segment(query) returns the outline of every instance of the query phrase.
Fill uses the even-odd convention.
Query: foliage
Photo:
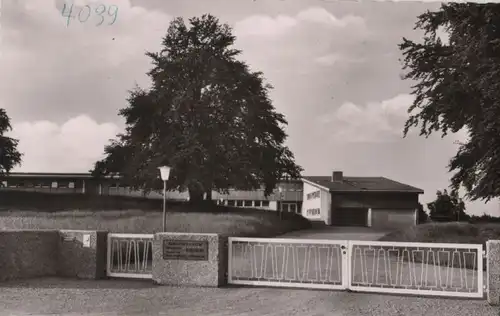
[[[410,116],[405,125],[404,133],[405,137],[411,128],[420,126],[420,135],[429,136],[432,132],[442,131],[443,138],[449,131],[453,133],[463,130],[468,132],[468,140],[461,144],[456,154],[449,163],[449,170],[454,173],[451,179],[451,188],[456,192],[462,185],[467,191],[466,197],[474,200],[481,199],[487,201],[500,195],[500,24],[500,4],[451,3],[442,5],[438,11],[425,13],[419,16],[415,27],[426,32],[422,42],[415,42],[404,38],[399,46],[404,56],[404,69],[409,70],[404,78],[416,82],[413,88],[414,102],[409,109]],[[449,43],[442,42],[438,35],[443,30],[449,34]]]
[[[428,215],[425,211],[423,206],[420,202],[419,204],[418,209],[418,224],[423,224],[427,222],[429,217]]]
[[[168,183],[168,189],[189,190],[191,200],[200,200],[205,192],[210,200],[212,190],[224,192],[229,188],[251,190],[264,186],[266,195],[270,194],[282,176],[299,177],[301,168],[295,164],[292,152],[283,144],[287,136],[283,130],[287,122],[282,114],[276,112],[268,96],[271,86],[264,83],[263,73],[250,71],[245,63],[236,59],[242,52],[232,48],[235,39],[229,26],[210,15],[189,19],[187,26],[182,18],[175,19],[171,24],[163,41],[163,49],[158,53],[147,52],[155,67],[148,73],[153,83],[152,88],[148,90],[137,88],[129,94],[129,106],[118,113],[126,119],[127,131],[105,148],[106,158],[96,163],[93,174],[100,175],[119,171],[132,187],[148,190],[158,188],[158,166],[167,165],[172,167],[171,176]]]
[[[469,216],[465,212],[465,205],[463,201],[459,197],[457,193],[453,191],[449,194],[446,189],[443,191],[437,191],[436,196],[436,200],[427,204],[430,212],[430,217],[432,221],[446,222],[449,221],[465,221],[469,219]]]
[[[10,119],[7,114],[5,110],[0,108],[0,178],[4,175],[9,173],[15,166],[21,163],[22,154],[17,149],[18,144],[18,140],[5,136],[5,133],[12,130]],[[0,186],[2,185],[0,182]]]

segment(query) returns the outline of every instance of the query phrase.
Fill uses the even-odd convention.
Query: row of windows
[[[12,183],[10,184],[6,181],[2,181],[2,187],[15,188],[67,188],[74,189],[75,187],[75,183],[73,182],[59,182],[55,181],[50,183],[46,182],[42,183],[36,183],[30,182],[22,183],[24,182]]]
[[[306,213],[307,213],[308,216],[315,216],[320,215],[320,210],[319,208],[315,208],[313,209],[307,209]]]
[[[226,200],[228,201],[222,200],[218,200],[217,204],[222,205],[232,206],[243,207],[269,207],[269,201],[253,200]]]
[[[308,193],[306,197],[307,197],[307,200],[315,199],[320,197],[320,192],[319,190],[311,193]]]

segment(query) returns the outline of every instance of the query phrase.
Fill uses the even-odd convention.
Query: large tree
[[[487,201],[500,195],[500,4],[451,3],[442,5],[438,11],[425,13],[419,16],[415,27],[426,32],[423,41],[416,42],[404,38],[400,46],[404,56],[404,68],[408,71],[405,78],[416,81],[413,91],[416,100],[409,109],[410,116],[406,124],[404,132],[405,136],[412,127],[420,126],[420,134],[428,137],[431,133],[440,131],[444,137],[449,132],[468,131],[468,141],[461,143],[456,155],[450,160],[449,169],[452,173],[451,186],[454,191],[464,186],[467,192],[466,196],[472,200],[480,199]],[[449,34],[449,42],[443,42],[438,35],[442,29]]]
[[[0,108],[0,178],[7,174],[17,165],[21,163],[22,154],[17,149],[18,144],[18,140],[5,136],[5,134],[12,129],[10,119],[5,110]]]
[[[96,163],[93,173],[99,175],[115,172],[119,172],[132,187],[148,190],[155,189],[157,184],[158,166],[167,164],[173,168],[167,188],[181,190],[188,189],[191,201],[200,201],[205,193],[210,201],[212,190],[225,191],[229,188],[254,189],[264,186],[266,194],[270,194],[282,176],[299,177],[302,168],[295,164],[293,154],[284,144],[287,136],[283,129],[287,122],[283,115],[276,112],[268,95],[271,85],[264,83],[263,73],[251,71],[245,62],[236,59],[242,52],[232,47],[235,41],[231,28],[210,14],[190,19],[187,25],[182,18],[175,19],[170,25],[162,43],[162,50],[157,53],[147,52],[153,63],[153,68],[148,74],[153,82],[150,89],[137,88],[130,93],[128,106],[118,113],[126,119],[127,131],[105,148],[106,157]]]

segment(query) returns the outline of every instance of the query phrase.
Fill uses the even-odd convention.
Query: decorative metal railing
[[[229,263],[228,282],[234,284],[335,289],[349,289],[354,291],[463,297],[483,297],[483,254],[482,245],[468,244],[383,242],[368,241],[315,240],[260,238],[237,238],[229,238]]]
[[[482,245],[441,243],[413,243],[366,241],[349,241],[350,269],[350,279],[349,288],[354,291],[384,292],[389,293],[433,295],[471,297],[483,297],[483,256]]]
[[[152,278],[152,245],[154,234],[115,234],[109,233],[108,238],[107,275],[111,277],[116,277],[137,278],[148,279]]]
[[[338,241],[282,239],[244,238],[229,238],[229,271],[228,275],[229,283],[238,284],[273,286],[342,289],[347,281],[346,275],[347,263],[343,258],[346,254],[346,242]]]

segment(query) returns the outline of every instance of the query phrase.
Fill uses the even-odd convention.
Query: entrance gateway
[[[232,284],[341,290],[368,292],[441,296],[476,298],[484,298],[483,277],[483,248],[481,244],[421,243],[366,241],[319,240],[229,237],[229,265],[228,282]]]
[[[228,283],[244,285],[342,290],[365,292],[444,296],[474,298],[483,298],[483,274],[483,246],[479,244],[420,243],[365,241],[257,238],[230,237],[228,241]],[[152,279],[152,245],[154,234],[108,234],[107,276],[114,277]]]

